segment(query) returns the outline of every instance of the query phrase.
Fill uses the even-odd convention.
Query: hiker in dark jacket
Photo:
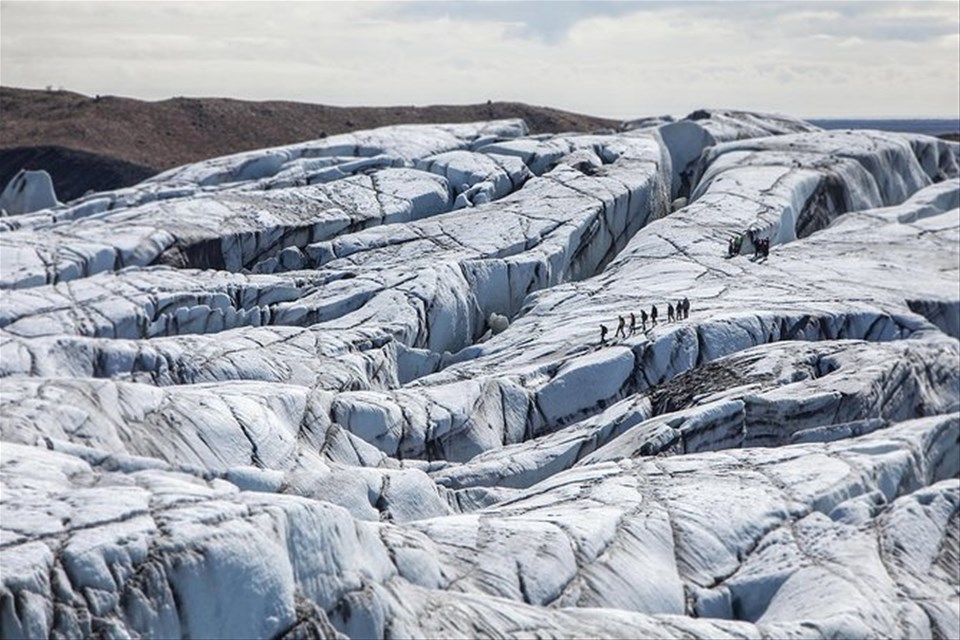
[[[650,318],[651,316],[651,322],[652,326],[656,326],[658,313],[657,308],[654,304],[651,310]]]
[[[687,297],[684,297],[683,302],[682,300],[683,305],[683,309],[684,317],[685,319],[689,317],[689,301]]]
[[[641,310],[641,316],[642,330],[645,332],[647,328],[647,314],[645,310]]]
[[[673,322],[675,319],[674,308],[672,304],[668,302],[667,314],[668,322]]]
[[[618,326],[614,337],[621,337],[626,338],[627,336],[625,329],[625,320],[622,315],[618,317]]]
[[[632,311],[630,314],[630,334],[631,336],[635,334],[636,328],[636,317],[635,315]]]
[[[601,337],[600,341],[601,345],[607,344],[606,343],[606,337],[608,330],[606,326],[602,324],[600,325]]]

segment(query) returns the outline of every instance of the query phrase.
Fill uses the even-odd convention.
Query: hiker
[[[675,307],[676,313],[676,317],[677,321],[683,320],[683,310],[682,301],[678,300]]]
[[[606,337],[608,330],[606,326],[602,324],[600,326],[601,333],[601,337],[600,341],[601,345],[607,344],[606,343]]]
[[[675,319],[674,308],[672,304],[668,302],[667,315],[668,322],[673,322]]]
[[[618,326],[614,337],[621,337],[626,338],[627,336],[625,329],[625,320],[621,314],[618,318]]]
[[[684,317],[685,319],[689,317],[689,301],[687,297],[684,297],[683,302],[682,300],[683,305],[683,309]]]
[[[735,237],[731,237],[728,241],[728,257],[733,257],[735,253],[734,247],[735,245]]]
[[[651,316],[651,324],[652,326],[656,326],[658,313],[657,308],[654,304],[651,310],[650,318]]]
[[[766,258],[769,256],[770,244],[770,238],[765,238],[762,245],[763,249],[762,253],[764,258]]]
[[[647,329],[647,314],[645,310],[641,310],[641,319],[642,329],[645,333]]]
[[[636,317],[635,315],[632,311],[630,314],[630,334],[632,337],[635,333],[636,329]]]

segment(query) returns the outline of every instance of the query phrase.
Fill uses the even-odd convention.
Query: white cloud
[[[513,100],[620,118],[659,113],[684,113],[702,106],[726,106],[779,111],[804,116],[939,116],[960,113],[960,21],[957,3],[561,3],[560,13],[544,23],[538,16],[551,10],[528,3],[438,3],[314,2],[119,3],[113,2],[29,3],[4,0],[0,39],[0,78],[5,85],[37,87],[53,84],[90,94],[117,94],[156,99],[179,95],[214,95],[256,99],[291,99],[343,105],[437,104]]]
[[[811,10],[807,11],[798,11],[785,13],[777,18],[778,22],[789,24],[801,24],[806,25],[817,22],[833,22],[843,19],[843,14],[837,11],[825,10]]]

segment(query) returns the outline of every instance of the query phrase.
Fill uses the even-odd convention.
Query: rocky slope
[[[146,101],[115,96],[89,96],[67,91],[42,91],[0,86],[0,189],[21,169],[45,170],[52,176],[59,199],[66,202],[89,192],[126,187],[169,168],[217,156],[388,125],[445,122],[464,122],[509,118],[523,118],[533,133],[585,132],[618,127],[618,121],[518,103],[493,102],[486,104],[449,106],[341,107],[282,101],[257,102],[216,98],[175,98],[159,101]]]

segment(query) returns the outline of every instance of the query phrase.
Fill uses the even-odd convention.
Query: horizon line
[[[106,93],[93,95],[100,97],[112,97],[130,99],[146,102],[161,102],[180,98],[191,99],[223,99],[250,102],[291,102],[301,104],[342,108],[376,108],[409,107],[420,108],[450,106],[467,106],[484,104],[484,102],[457,102],[422,104],[408,104],[401,102],[381,105],[363,104],[352,104],[344,105],[289,98],[248,98],[223,95],[187,95],[179,94],[161,98],[145,98],[132,95]],[[760,110],[755,113],[763,113],[789,115],[805,121],[853,120],[868,121],[952,120],[960,121],[960,112],[954,115],[938,115],[934,116],[906,115],[861,116],[855,115],[803,116],[780,110]],[[625,121],[676,114],[668,113],[655,113],[627,116],[609,116],[570,110],[562,107],[517,100],[502,100],[491,100],[495,103],[514,103],[537,107],[543,107],[594,118]],[[0,83],[0,88],[54,93],[66,92],[95,97],[83,91],[58,85],[50,85],[43,87],[17,86]],[[754,109],[717,106],[698,106],[686,112],[691,113],[699,109],[742,111],[754,111]]]

